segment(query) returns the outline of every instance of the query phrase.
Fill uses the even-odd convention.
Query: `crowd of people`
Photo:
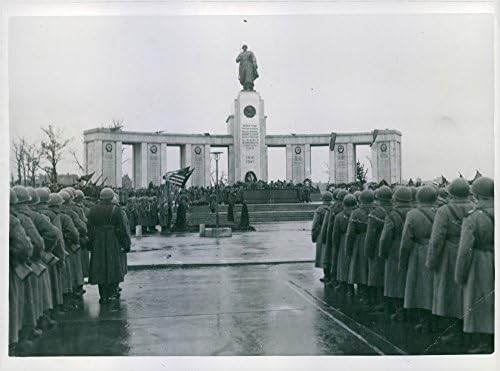
[[[119,298],[121,290],[119,286],[127,272],[127,252],[131,250],[130,231],[126,214],[119,204],[118,195],[108,188],[100,189],[99,202],[94,202],[81,191],[72,187],[64,188],[56,193],[45,187],[36,189],[17,185],[10,189],[9,267],[9,354],[22,354],[31,348],[33,340],[57,325],[54,316],[79,309],[83,306],[84,281],[98,285],[101,305],[116,302]]]
[[[334,290],[340,295],[351,296],[372,311],[385,311],[390,319],[396,321],[416,321],[415,331],[431,333],[435,332],[444,333],[440,340],[446,344],[463,344],[473,353],[491,352],[493,348],[494,318],[494,181],[487,177],[479,177],[470,184],[464,178],[457,178],[444,188],[431,184],[418,187],[408,186],[382,186],[374,190],[368,189],[353,192],[340,188],[322,194],[323,203],[315,212],[312,228],[312,240],[316,245],[315,266],[323,269],[325,290]]]

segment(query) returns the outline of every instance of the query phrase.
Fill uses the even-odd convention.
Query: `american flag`
[[[174,171],[167,172],[163,178],[170,183],[176,185],[180,187],[184,187],[185,184],[191,175],[194,171],[194,168],[190,168],[189,166],[184,168]]]

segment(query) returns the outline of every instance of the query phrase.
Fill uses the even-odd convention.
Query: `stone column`
[[[88,157],[88,142],[84,142],[83,145],[83,154],[84,168],[85,174],[89,174]]]
[[[228,183],[231,185],[235,183],[235,155],[234,145],[230,145],[229,144],[227,154],[228,152],[228,173],[229,171],[228,178]]]
[[[336,177],[335,179],[336,169],[336,165],[335,161],[336,155],[335,148],[332,152],[332,150],[329,151],[329,183],[336,183]]]
[[[373,180],[377,182],[384,180],[390,184],[401,182],[401,135],[398,133],[382,133],[384,132],[378,134],[377,141],[372,146],[372,158]]]
[[[240,91],[234,103],[233,115],[228,120],[230,134],[234,139],[234,153],[235,163],[234,167],[235,181],[244,181],[245,175],[249,172],[253,172],[257,178],[263,180],[267,179],[267,161],[265,141],[266,127],[266,119],[264,113],[264,103],[258,92],[252,91]]]
[[[122,143],[121,141],[117,141],[115,147],[115,169],[116,173],[115,180],[115,186],[121,188],[122,186]]]
[[[353,143],[348,143],[346,144],[347,152],[347,160],[348,164],[347,169],[347,182],[354,182],[356,179],[356,167],[355,158],[354,147]]]
[[[147,188],[148,184],[147,183],[147,143],[139,143],[133,145],[134,177],[134,188]]]
[[[210,186],[211,180],[211,156],[210,152],[211,150],[211,146],[207,143],[204,147],[204,154],[205,158],[204,163],[204,186],[206,187]],[[221,174],[219,171],[219,175]]]
[[[99,184],[103,181],[103,177],[100,175],[103,175],[103,144],[102,140],[96,140],[93,142],[94,152],[94,168],[95,172],[94,179],[97,180],[100,176],[100,179],[98,183]]]
[[[160,185],[161,181],[161,148],[160,144],[156,143],[148,143],[147,146],[147,182],[148,186],[151,182],[156,186]]]
[[[160,147],[161,155],[161,167],[160,169],[161,183],[164,183],[163,178],[167,171],[167,144],[165,143],[161,143]]]
[[[286,181],[288,182],[292,180],[293,178],[293,154],[292,145],[287,143],[286,148]]]
[[[192,153],[193,149],[191,144],[186,144],[182,146],[181,147],[181,157],[181,167],[184,168],[189,166],[193,166],[192,159]],[[186,187],[192,186],[193,182],[193,178],[195,174],[193,173],[189,179],[186,183]],[[196,168],[195,171],[196,173]]]
[[[305,165],[304,178],[312,179],[311,178],[311,147],[309,144],[305,144],[307,145],[304,145],[304,159]]]

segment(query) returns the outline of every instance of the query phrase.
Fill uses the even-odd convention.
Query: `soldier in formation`
[[[492,178],[479,177],[471,184],[462,178],[456,179],[444,189],[433,184],[417,187],[397,186],[392,189],[385,185],[373,191],[369,190],[359,191],[338,189],[322,194],[323,203],[315,212],[312,227],[312,241],[317,244],[315,266],[323,269],[325,287],[341,295],[353,296],[371,311],[385,311],[391,320],[415,322],[414,331],[424,333],[441,331],[440,341],[446,344],[465,345],[471,353],[482,353],[492,351],[494,320],[494,186]]]
[[[77,203],[72,202],[74,195],[81,197],[80,193],[70,189],[53,194],[48,188],[34,189],[30,187],[14,186],[10,193],[10,266],[9,319],[9,342],[11,354],[23,353],[31,347],[32,341],[57,325],[54,315],[81,308],[83,293],[83,274],[82,259],[79,252],[80,246],[86,244],[86,228],[85,209]]]

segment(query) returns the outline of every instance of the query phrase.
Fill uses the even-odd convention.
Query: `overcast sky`
[[[453,178],[460,171],[467,177],[472,177],[477,167],[485,174],[493,175],[494,146],[493,129],[493,23],[490,15],[475,15],[311,16],[254,16],[250,17],[210,16],[132,17],[33,17],[11,18],[9,28],[9,59],[10,119],[11,136],[23,136],[32,142],[41,139],[39,127],[51,124],[63,127],[66,135],[74,137],[73,147],[81,152],[80,136],[84,130],[109,124],[113,118],[124,120],[125,130],[144,131],[163,130],[176,133],[226,133],[226,119],[239,89],[235,59],[242,44],[246,43],[258,59],[260,77],[256,82],[256,89],[264,99],[268,134],[350,132],[389,128],[402,131],[403,177],[431,179],[441,174]],[[268,172],[274,177],[284,178],[284,151],[272,150]],[[326,178],[322,169],[327,159],[327,148],[313,152],[313,178]],[[76,171],[69,154],[61,166],[62,171]]]

